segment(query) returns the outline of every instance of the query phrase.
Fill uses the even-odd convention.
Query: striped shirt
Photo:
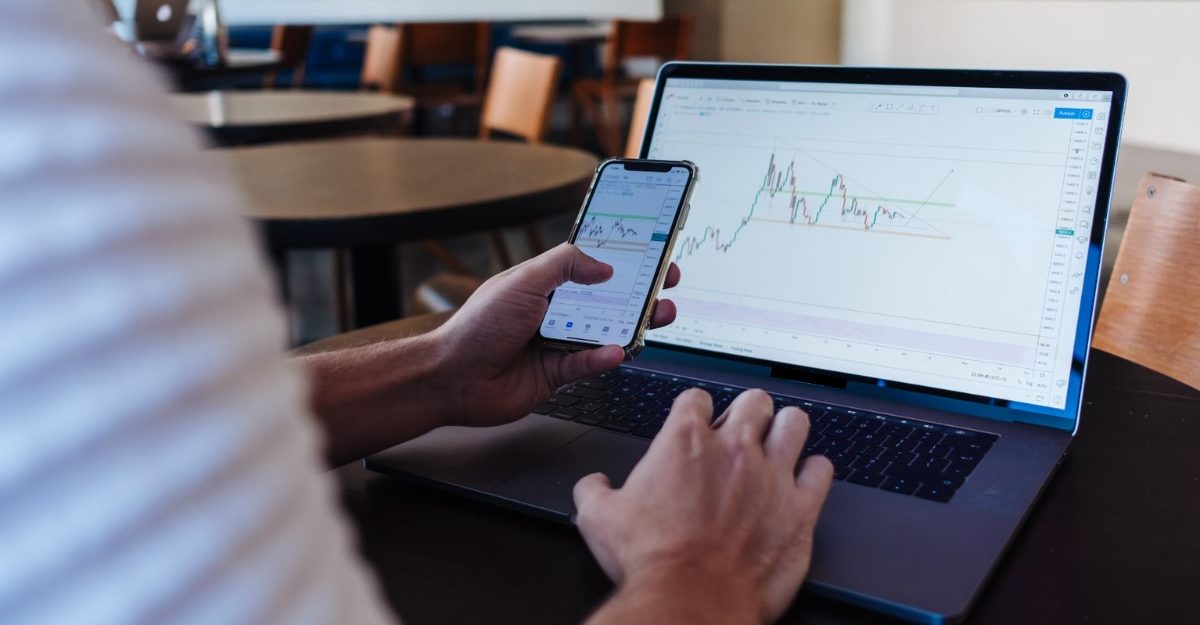
[[[319,434],[310,415],[302,375],[281,355],[286,333],[267,272],[240,213],[244,202],[227,176],[205,159],[194,131],[172,118],[161,80],[97,24],[83,0],[0,0],[0,388],[0,621],[6,625],[76,623],[92,625],[301,623],[370,624],[390,621],[371,578],[354,553],[350,534],[336,507],[332,480],[321,468]]]

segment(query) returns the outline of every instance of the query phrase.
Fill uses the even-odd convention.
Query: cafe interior
[[[581,209],[602,188],[596,172],[609,159],[657,158],[694,161],[701,171],[670,259],[682,270],[675,335],[651,329],[646,354],[658,341],[681,347],[697,363],[711,346],[762,330],[761,349],[773,349],[807,332],[856,350],[968,345],[1008,358],[985,330],[934,340],[931,329],[906,316],[890,329],[867,329],[857,303],[786,312],[782,303],[845,288],[847,303],[870,300],[845,285],[881,273],[901,292],[929,294],[913,310],[949,310],[1037,260],[1006,252],[1032,208],[968,178],[992,166],[1014,186],[1033,186],[1047,167],[1060,174],[1077,158],[1096,223],[1074,216],[1052,244],[1081,245],[1079,278],[1036,270],[1039,301],[1075,301],[1081,329],[1061,352],[1072,376],[1000,402],[1075,406],[1069,439],[1020,505],[960,612],[925,608],[925,590],[897,599],[866,590],[829,560],[877,549],[896,585],[911,574],[926,586],[955,586],[955,566],[921,558],[929,543],[898,550],[877,534],[818,539],[810,583],[774,617],[785,623],[1105,623],[1194,622],[1199,614],[1192,596],[1200,576],[1200,149],[1195,101],[1200,100],[1200,1],[1063,0],[80,0],[162,86],[173,114],[203,145],[203,159],[222,171],[240,196],[286,327],[284,353],[298,360],[432,333],[503,278],[583,233]],[[517,496],[444,485],[413,468],[434,446],[372,462],[349,462],[325,474],[387,612],[409,624],[584,623],[614,589],[574,527],[521,509]],[[1066,71],[1124,80],[1112,93],[1063,79],[1058,102],[971,106],[1002,125],[1034,116],[1083,132],[1091,166],[1075,147],[1055,152],[944,144],[977,139],[953,132],[918,145],[872,136],[854,141],[731,125],[725,134],[670,129],[732,114],[741,103],[670,104],[672,83],[744,74],[755,79],[796,66],[800,84],[836,83],[844,70],[868,107],[932,120],[961,89],[993,89]],[[857,246],[975,236],[971,219],[991,224],[997,269],[945,254],[924,265],[922,251],[886,256]],[[534,413],[570,421],[629,407],[600,405],[625,378],[598,378],[539,404]],[[844,241],[810,257],[799,242],[754,233],[817,225],[831,197],[841,209],[840,222],[825,224]],[[874,486],[868,464],[833,459],[833,513],[845,515],[846,491]],[[933,378],[879,375],[845,366],[855,380],[920,395]],[[789,378],[802,389],[823,384],[847,357],[828,355]],[[730,347],[736,366],[786,370],[764,352]],[[1006,364],[978,377],[1037,379],[1037,366]],[[713,285],[739,284],[765,304],[705,295]],[[1028,352],[1050,351],[1044,317],[1032,321]],[[939,75],[922,87],[914,68],[998,71]],[[102,619],[93,622],[179,622],[176,604],[149,620]],[[948,386],[947,403],[978,395],[975,386]],[[942,267],[948,276],[937,287],[909,286]],[[954,499],[983,502],[967,477]],[[608,431],[641,431],[638,423],[613,417]],[[943,496],[923,481],[913,498]],[[632,236],[618,219],[604,236]],[[845,102],[822,114],[835,126]],[[653,133],[681,139],[651,146]],[[626,350],[630,368],[645,357]],[[741,277],[721,281],[732,264]],[[884,483],[906,488],[891,472]]]

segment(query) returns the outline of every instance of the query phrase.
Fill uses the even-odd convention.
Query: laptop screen
[[[1094,276],[1085,284],[1096,201],[1108,185],[1098,185],[1113,92],[1105,91],[751,81],[668,77],[663,84],[646,154],[649,158],[694,160],[701,173],[689,216],[673,253],[684,278],[670,296],[678,304],[678,321],[647,336],[662,344],[836,372],[1025,405],[1036,412],[1056,413],[1067,407],[1082,298],[1095,296]]]

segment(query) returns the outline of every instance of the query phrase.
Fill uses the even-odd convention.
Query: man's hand
[[[478,289],[457,313],[434,334],[437,347],[444,355],[444,374],[452,377],[448,423],[456,425],[489,426],[506,423],[525,416],[532,407],[550,397],[556,388],[571,381],[615,368],[624,358],[623,349],[614,345],[570,353],[550,350],[539,344],[536,335],[547,308],[550,293],[567,281],[583,284],[601,283],[612,277],[612,267],[586,255],[573,245],[562,244],[547,252],[494,276]],[[651,326],[658,327],[673,322],[676,310],[672,301],[663,300],[656,303]],[[672,263],[665,282],[667,289],[677,284],[680,276],[678,268]]]
[[[790,406],[773,416],[773,400],[761,390],[742,393],[713,426],[711,397],[694,388],[681,394],[657,437],[621,489],[613,490],[603,474],[587,475],[575,487],[578,527],[604,570],[618,585],[618,594],[593,617],[591,624],[690,623],[759,623],[775,621],[788,606],[809,569],[815,523],[831,484],[833,468],[827,459],[816,455],[804,461],[798,474],[794,471],[809,431],[809,420],[803,411]]]

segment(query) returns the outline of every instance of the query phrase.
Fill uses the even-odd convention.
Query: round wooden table
[[[293,91],[218,91],[172,94],[172,104],[181,118],[208,131],[215,142],[221,145],[260,143],[283,140],[308,139],[375,130],[398,130],[411,118],[415,100],[405,96],[365,93]]]
[[[261,225],[267,245],[279,263],[285,250],[300,248],[345,248],[351,251],[351,278],[356,328],[399,318],[401,303],[396,244],[522,225],[558,213],[577,211],[598,161],[593,155],[571,148],[500,141],[430,139],[360,138],[330,141],[289,143],[222,150],[216,154],[240,180],[250,200],[249,217]]]

